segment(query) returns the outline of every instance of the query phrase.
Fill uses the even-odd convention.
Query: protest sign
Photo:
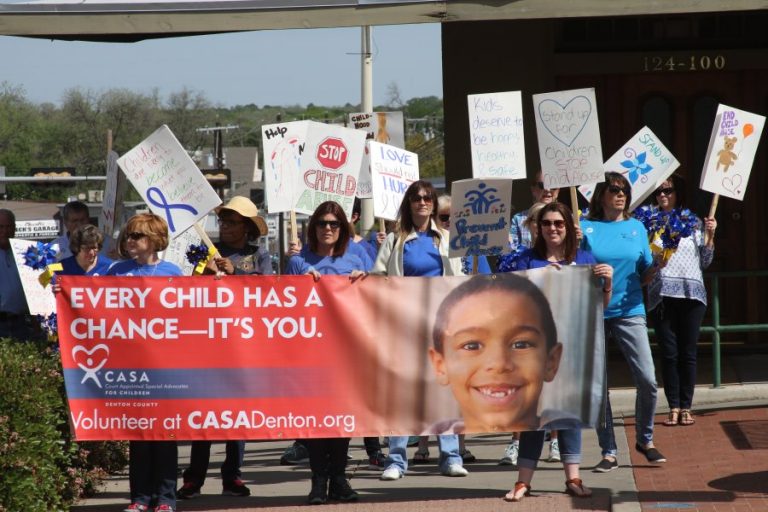
[[[372,186],[373,196],[374,216],[388,220],[397,220],[398,211],[406,190],[410,184],[419,179],[418,155],[414,153],[385,144],[369,141],[368,144],[371,170],[373,179]]]
[[[325,276],[316,283],[310,276],[231,276],[217,280],[212,277],[62,277],[58,305],[62,361],[72,423],[78,439],[290,439],[306,437],[346,437],[432,433],[455,429],[469,432],[522,430],[550,426],[593,425],[603,394],[604,363],[601,294],[586,265],[491,276],[416,278],[370,276],[353,283],[345,276]],[[517,383],[514,392],[497,400],[484,400],[479,392],[468,404],[461,391],[462,376],[446,370],[435,351],[447,359],[456,349],[453,340],[439,336],[440,347],[434,349],[429,333],[461,327],[447,322],[489,320],[474,308],[502,315],[505,327],[512,324],[514,311],[526,310],[526,324],[538,317],[529,355],[547,366],[527,362],[526,392],[516,392],[523,378],[507,372]],[[474,406],[493,409],[493,402],[504,410],[503,420],[485,425],[469,421]],[[494,394],[513,390],[497,378]],[[501,354],[497,363],[519,368],[521,361],[507,362]],[[519,352],[500,351],[508,357],[524,356]],[[461,413],[467,423],[459,427]]]
[[[162,260],[167,261],[176,265],[182,270],[183,275],[192,276],[195,266],[188,260],[186,254],[191,245],[201,245],[203,241],[195,228],[191,227],[169,242],[168,246],[161,256]]]
[[[449,257],[459,257],[477,255],[498,255],[509,248],[509,224],[512,189],[512,181],[507,179],[473,179],[456,181],[452,185],[450,239]]]
[[[110,151],[107,158],[106,181],[102,205],[99,217],[99,229],[104,235],[106,240],[111,240],[117,223],[122,216],[122,210],[126,184],[124,174],[121,172],[117,162],[119,158],[118,154],[114,151]]]
[[[25,264],[25,255],[28,249],[32,246],[37,246],[38,243],[20,239],[12,238],[10,242],[15,262],[21,281],[30,314],[47,316],[56,311],[55,306],[55,298],[50,287],[43,287],[37,279],[45,269],[35,269]]]
[[[262,137],[263,157],[265,172],[265,192],[268,213],[286,212],[294,209],[300,178],[300,164],[304,151],[309,121],[297,121],[262,126]]]
[[[295,195],[295,212],[311,215],[320,204],[326,201],[334,201],[341,205],[347,216],[351,216],[364,149],[366,135],[363,131],[309,121],[306,138],[305,149],[300,160],[300,177]]]
[[[603,161],[594,89],[590,88],[533,95],[533,100],[544,186],[549,189],[575,186],[604,181]]]
[[[405,145],[403,112],[369,112],[367,113],[355,113],[349,114],[349,126],[354,129],[366,131],[366,140],[370,140],[404,149]],[[367,145],[366,147],[359,176],[356,196],[362,198],[372,198],[372,187],[370,162]]]
[[[765,117],[725,105],[719,104],[701,177],[700,188],[713,193],[739,200],[743,200],[757,148],[765,122]]]
[[[170,234],[173,239],[183,232],[221,203],[221,200],[195,164],[167,126],[163,125],[138,145],[118,159],[118,164],[152,212],[165,219],[168,224]]]
[[[604,172],[616,172],[625,176],[632,187],[632,202],[629,207],[630,211],[638,206],[665,180],[681,165],[674,156],[648,127],[643,127],[612,156],[604,165]],[[589,202],[594,192],[595,184],[579,186],[579,190]]]
[[[526,178],[526,168],[521,95],[520,91],[510,91],[471,95],[467,96],[468,105],[473,178],[501,178],[522,179]]]

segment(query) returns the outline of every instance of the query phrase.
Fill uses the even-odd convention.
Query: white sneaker
[[[400,468],[394,465],[391,465],[384,470],[380,476],[380,480],[388,481],[397,480],[403,477],[403,473]]]
[[[555,439],[550,442],[550,449],[549,453],[548,462],[560,462],[561,459],[558,440]]]
[[[513,440],[513,442],[509,444],[505,450],[505,454],[500,460],[498,464],[501,465],[515,465],[517,464],[519,449],[519,440]]]
[[[463,477],[468,475],[468,470],[458,463],[454,463],[449,465],[442,473],[444,476],[455,477]]]

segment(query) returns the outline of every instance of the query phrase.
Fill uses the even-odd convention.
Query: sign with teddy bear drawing
[[[765,122],[765,117],[721,104],[718,107],[700,183],[700,189],[739,200],[743,200],[752,166]]]

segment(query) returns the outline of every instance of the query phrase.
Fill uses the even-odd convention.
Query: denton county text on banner
[[[63,277],[57,300],[62,360],[72,422],[78,439],[176,440],[383,436],[457,432],[495,432],[588,426],[595,422],[604,392],[604,357],[601,294],[588,266],[572,266],[490,276],[425,278],[371,276],[353,283],[345,276],[323,276],[317,283],[309,276],[162,277]]]

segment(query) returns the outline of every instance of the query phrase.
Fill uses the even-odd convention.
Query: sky
[[[305,105],[309,103],[326,106],[361,103],[360,64],[361,28],[279,30],[162,39],[130,43],[71,42],[0,36],[0,81],[23,86],[28,99],[35,103],[51,102],[58,105],[65,90],[77,87],[99,91],[120,87],[149,94],[156,86],[162,98],[185,87],[204,92],[212,103],[226,107],[240,104],[273,105]],[[442,97],[442,77],[439,23],[373,27],[373,105],[385,104],[388,83],[397,83],[403,100],[430,95]]]

